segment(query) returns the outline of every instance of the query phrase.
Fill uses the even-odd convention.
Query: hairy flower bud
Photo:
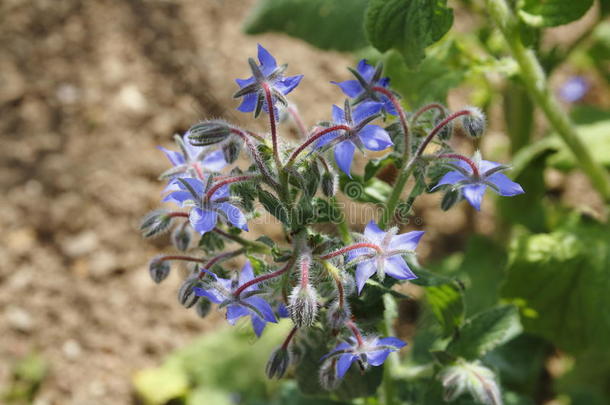
[[[242,142],[237,139],[232,139],[223,145],[222,149],[226,162],[230,164],[236,161],[241,151],[242,146]]]
[[[179,250],[184,251],[188,250],[192,239],[192,233],[191,229],[187,226],[179,226],[171,233],[171,241],[174,246]]]
[[[200,297],[196,295],[194,289],[199,285],[199,277],[195,272],[185,279],[178,292],[178,300],[183,307],[189,308],[196,304]]]
[[[159,258],[155,258],[150,261],[149,267],[149,273],[153,281],[158,284],[162,282],[165,278],[166,279],[170,272],[170,264],[168,261],[160,260]]]
[[[290,353],[288,349],[282,346],[275,350],[271,355],[266,365],[265,371],[268,378],[276,377],[278,379],[282,378],[286,371],[291,361],[291,357]]]
[[[292,291],[289,300],[289,310],[290,316],[294,324],[299,328],[312,326],[316,319],[318,310],[317,293],[315,289],[310,284],[304,285],[306,286],[298,285]]]
[[[470,114],[462,116],[462,125],[465,131],[469,136],[473,138],[477,138],[481,137],[484,133],[486,128],[486,120],[485,116],[481,110],[475,107],[469,107]]]
[[[197,313],[199,317],[204,318],[210,313],[212,308],[212,304],[209,300],[204,298],[200,298],[195,308]]]
[[[502,405],[502,400],[500,390],[496,380],[495,374],[489,369],[483,366],[478,362],[469,363],[464,361],[460,361],[455,364],[442,369],[438,377],[441,381],[444,388],[444,399],[447,401],[453,401],[467,391],[468,391],[477,402],[488,405]]]
[[[168,230],[171,223],[172,218],[168,214],[167,210],[155,210],[145,215],[141,222],[140,229],[144,237],[148,238],[151,237],[156,236]]]
[[[335,300],[328,309],[327,314],[327,321],[332,330],[337,330],[344,326],[347,321],[351,318],[351,311],[346,301],[341,307],[339,300]]]
[[[195,146],[205,146],[219,143],[227,139],[231,134],[231,128],[226,122],[219,120],[214,120],[212,121],[206,121],[196,124],[189,129],[188,134],[188,138],[190,143]]]
[[[339,385],[342,379],[338,378],[336,370],[337,358],[334,358],[324,362],[320,368],[319,373],[319,380],[321,387],[326,390],[331,391],[336,389]]]
[[[438,138],[444,141],[448,141],[452,137],[454,128],[454,121],[450,121],[445,125],[444,125],[437,135]],[[434,120],[434,124],[437,125],[445,119],[449,115],[448,111],[443,114],[439,114]]]
[[[332,197],[336,194],[337,188],[337,177],[334,173],[326,172],[322,175],[321,182],[321,186],[323,194],[328,197]]]

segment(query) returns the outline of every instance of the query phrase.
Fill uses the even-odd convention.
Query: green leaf
[[[463,325],[452,341],[448,344],[447,351],[452,354],[469,360],[473,360],[478,358],[497,347],[507,342],[521,333],[522,329],[519,319],[519,315],[517,307],[508,305],[510,306],[498,306],[479,313],[465,321]]]
[[[381,52],[396,49],[403,56],[406,63],[411,69],[416,66],[425,58],[425,48],[436,42],[451,28],[453,21],[453,11],[446,6],[447,0],[371,0],[365,16],[365,28],[369,42]]]
[[[287,211],[283,204],[272,194],[266,191],[259,187],[258,194],[259,200],[265,209],[283,223],[284,225],[289,226],[289,220]]]
[[[566,24],[581,18],[593,4],[593,0],[524,0],[521,8],[518,13],[521,18],[526,24],[536,27],[551,27]]]
[[[351,179],[341,172],[339,185],[342,192],[351,199],[358,202],[369,203],[384,203],[387,199],[392,191],[392,187],[388,184],[381,180],[374,177],[365,182],[361,176],[353,175]]]
[[[368,161],[365,167],[363,180],[367,181],[374,177],[380,170],[390,165],[395,164],[396,160],[396,156],[390,155],[380,159],[372,159]]]
[[[610,119],[592,124],[576,126],[577,132],[589,150],[594,160],[610,169]],[[572,169],[578,166],[576,158],[564,143],[558,143],[559,149],[557,154],[550,156],[547,163],[552,166],[565,170]]]
[[[354,51],[367,45],[363,27],[364,14],[368,0],[260,0],[252,11],[247,20],[244,27],[246,34],[259,34],[267,32],[281,32],[303,40],[322,49],[330,49],[342,51]]]
[[[444,284],[437,286],[426,287],[426,294],[427,300],[432,312],[440,323],[443,329],[443,336],[448,336],[456,330],[463,322],[465,309],[462,289],[458,283]]]
[[[610,278],[610,226],[582,220],[574,224],[569,224],[551,233],[533,234],[525,234],[516,238],[511,245],[510,250],[507,281],[502,290],[503,297],[511,300],[522,308],[523,322],[526,331],[538,334],[550,340],[563,350],[577,352],[598,347],[605,348],[610,337],[610,312],[602,310],[610,306],[610,296],[608,292]]]
[[[188,375],[180,368],[175,366],[167,366],[153,369],[145,369],[137,372],[133,378],[133,383],[138,396],[148,405],[162,405],[173,399],[184,397],[187,394],[189,387]]]

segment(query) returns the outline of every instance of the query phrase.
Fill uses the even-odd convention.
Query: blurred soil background
[[[239,29],[254,0],[128,0],[27,0],[2,0],[0,8],[0,392],[8,387],[15,362],[35,352],[50,366],[34,404],[132,404],[131,377],[137,369],[158,364],[171,351],[182,346],[215,325],[220,315],[201,321],[194,311],[183,310],[175,298],[181,277],[176,272],[160,287],[149,280],[148,259],[165,248],[167,240],[151,243],[142,239],[137,229],[141,216],[158,205],[162,184],[156,178],[169,164],[155,145],[172,146],[172,134],[181,133],[199,119],[221,116],[254,129],[264,130],[265,120],[254,121],[236,111],[234,77],[248,77],[246,58],[254,55],[259,41],[282,62],[289,62],[289,74],[303,73],[306,78],[290,98],[297,103],[307,125],[329,117],[331,103],[341,103],[341,93],[328,81],[347,79],[345,67],[353,62],[349,55],[319,51],[297,40],[278,35],[247,37]],[[487,212],[474,226],[469,211],[460,209],[448,216],[438,214],[438,200],[431,208],[437,215],[420,213],[429,236],[419,253],[425,262],[432,241],[440,250],[449,245],[453,251],[464,245],[460,231],[475,226],[480,231],[491,231],[494,219]],[[255,237],[262,225],[253,228]]]

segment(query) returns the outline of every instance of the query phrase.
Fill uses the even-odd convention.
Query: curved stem
[[[433,103],[426,105],[421,108],[416,112],[415,112],[411,118],[411,123],[414,124],[419,118],[424,113],[433,109],[437,109],[441,114],[445,114],[446,109],[445,108],[442,104],[438,103]]]
[[[463,161],[469,165],[475,178],[479,178],[480,174],[477,165],[470,159],[464,156],[459,154],[448,153],[446,154],[442,154],[438,155],[438,158],[453,159],[457,159]]]
[[[334,257],[341,255],[349,251],[356,249],[365,248],[369,248],[374,250],[378,253],[383,252],[380,246],[370,243],[357,243],[352,245],[351,245],[338,250],[319,257],[322,260],[327,260]]]
[[[241,137],[248,148],[253,159],[255,163],[259,169],[261,173],[273,187],[278,188],[279,184],[272,176],[267,169],[260,154],[249,138],[249,136],[254,136],[254,134],[250,132],[244,132],[237,128],[231,128],[231,132]]]
[[[442,129],[448,124],[452,121],[459,117],[472,114],[472,110],[461,110],[448,116],[436,125],[433,129],[426,137],[419,146],[415,154],[411,160],[415,159],[421,155],[427,146]]]
[[[271,255],[271,249],[266,245],[262,243],[247,240],[237,235],[233,235],[222,230],[218,228],[214,228],[213,231],[226,238],[242,245],[242,246],[250,248],[257,253],[261,253]]]
[[[276,121],[274,105],[273,106],[271,91],[268,84],[265,82],[261,83],[265,93],[265,98],[268,109],[268,111],[270,122],[270,128],[272,140],[272,144],[273,154],[278,171],[282,168],[282,164],[279,155],[279,151],[277,137]]]
[[[402,127],[404,138],[404,151],[403,156],[406,162],[409,158],[411,149],[410,140],[410,134],[405,112],[400,103],[394,94],[389,90],[383,87],[379,86],[373,86],[371,90],[381,93],[387,97],[390,101],[399,115],[399,119]]]
[[[177,217],[181,217],[188,218],[189,216],[189,214],[185,212],[181,212],[177,211],[175,212],[171,212],[166,215],[171,218]]]
[[[362,346],[364,342],[363,339],[362,335],[360,331],[353,321],[349,321],[347,323],[346,321],[346,326],[351,330],[358,344],[358,346]]]
[[[311,144],[325,135],[331,132],[340,130],[348,131],[352,129],[346,125],[335,125],[328,128],[326,128],[320,131],[315,133],[304,142],[295,149],[291,155],[286,165],[289,166],[293,164],[295,159],[305,149]]]
[[[252,180],[258,176],[254,175],[245,175],[243,176],[237,176],[228,178],[221,181],[217,183],[208,190],[204,197],[205,201],[209,201],[216,191],[217,191],[222,187],[229,184],[242,181]]]
[[[242,292],[249,287],[263,281],[277,277],[283,274],[290,269],[293,261],[289,261],[284,267],[274,272],[268,273],[255,278],[243,284],[233,292],[234,297],[239,297]]]
[[[205,263],[203,264],[203,268],[208,269],[220,262],[238,256],[246,251],[242,248],[234,251],[226,252],[222,253],[212,258]],[[205,273],[201,272],[200,277]]]
[[[298,330],[298,327],[294,326],[284,341],[281,347],[283,350],[287,349],[288,346],[290,342],[295,335]]]
[[[488,12],[490,16],[498,26],[514,57],[520,68],[521,77],[526,88],[532,98],[542,110],[550,124],[569,148],[595,188],[606,202],[610,201],[610,178],[604,168],[593,160],[590,151],[581,140],[567,114],[563,111],[549,87],[543,70],[534,53],[526,48],[521,40],[519,31],[517,18],[511,10],[505,0],[487,0],[486,3]]]
[[[159,257],[155,260],[162,261],[176,260],[185,261],[203,263],[205,262],[204,259],[183,255],[167,255]]]

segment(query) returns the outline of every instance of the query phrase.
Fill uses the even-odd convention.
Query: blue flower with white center
[[[205,183],[201,180],[197,178],[180,178],[173,180],[168,188],[170,192],[163,200],[165,202],[173,202],[182,207],[190,206],[189,220],[192,226],[197,232],[203,234],[212,230],[216,225],[219,218],[236,227],[246,231],[248,230],[247,222],[243,213],[234,205],[230,203],[229,185],[225,185],[217,189],[210,198],[206,198],[206,193],[210,188],[211,182],[207,178]]]
[[[349,127],[349,130],[342,129],[330,132],[322,137],[316,144],[317,149],[325,146],[334,147],[334,154],[337,165],[344,173],[351,177],[350,170],[356,147],[361,150],[366,149],[373,151],[380,151],[394,145],[389,135],[382,127],[369,123],[379,117],[379,113],[382,107],[381,103],[375,102],[365,102],[352,109],[346,100],[344,111],[334,104],[332,108],[332,117],[333,121],[332,126],[344,126]]]
[[[501,172],[510,168],[496,162],[482,160],[480,155],[477,151],[472,160],[465,158],[462,161],[457,159],[449,165],[456,170],[446,173],[443,177],[433,189],[450,184],[454,190],[460,190],[462,195],[476,210],[480,210],[482,199],[485,192],[488,187],[501,196],[514,196],[524,193],[523,189],[518,183],[514,182]]]
[[[234,293],[238,288],[254,279],[253,268],[248,260],[237,277],[232,279],[220,278],[213,273],[206,270],[202,270],[212,279],[208,281],[204,281],[204,288],[196,287],[194,290],[196,295],[204,297],[217,304],[221,307],[227,307],[226,317],[227,321],[233,326],[239,318],[246,316],[250,316],[252,325],[256,335],[260,337],[265,327],[267,322],[277,323],[277,320],[270,304],[262,298],[258,296],[261,292],[256,284],[246,287],[237,297]]]
[[[408,254],[413,254],[419,241],[425,232],[421,231],[413,231],[397,235],[397,228],[393,228],[386,232],[380,229],[374,221],[370,221],[365,228],[363,238],[362,244],[376,245],[376,248],[370,247],[364,247],[347,251],[347,262],[357,263],[355,276],[359,294],[368,279],[376,272],[381,280],[386,274],[398,280],[408,280],[417,278],[401,255]]]
[[[222,150],[211,151],[206,147],[199,147],[191,145],[188,139],[189,132],[186,132],[182,137],[175,135],[175,140],[182,152],[173,151],[160,146],[158,147],[166,156],[173,166],[173,167],[161,175],[161,178],[192,177],[198,177],[205,173],[217,172],[223,169],[227,164],[223,154]]]
[[[268,87],[272,97],[274,108],[277,101],[286,106],[287,102],[284,96],[292,91],[301,81],[303,75],[284,77],[283,74],[287,67],[287,65],[278,66],[274,57],[264,48],[259,43],[258,48],[258,64],[251,58],[248,60],[253,76],[247,79],[235,79],[241,89],[234,94],[234,98],[244,97],[237,110],[244,112],[254,112],[255,117],[259,115],[261,110],[268,112],[268,107],[266,103],[265,87]],[[275,116],[276,120],[280,117],[276,112]]]
[[[353,99],[353,104],[356,105],[362,102],[369,101],[381,102],[384,110],[390,114],[397,115],[394,106],[387,96],[373,90],[373,87],[377,86],[385,88],[388,88],[390,79],[386,77],[381,78],[382,68],[381,63],[376,67],[371,66],[364,58],[358,64],[356,70],[349,68],[350,72],[356,77],[356,80],[349,80],[341,82],[330,82],[340,87],[344,94]]]
[[[372,337],[364,338],[360,344],[355,338],[350,337],[348,342],[343,342],[338,345],[330,352],[321,358],[327,362],[336,360],[336,376],[339,380],[343,378],[353,363],[357,362],[361,370],[365,370],[370,366],[379,366],[383,364],[391,352],[397,351],[407,344],[400,339],[393,337],[388,337],[384,338]]]

